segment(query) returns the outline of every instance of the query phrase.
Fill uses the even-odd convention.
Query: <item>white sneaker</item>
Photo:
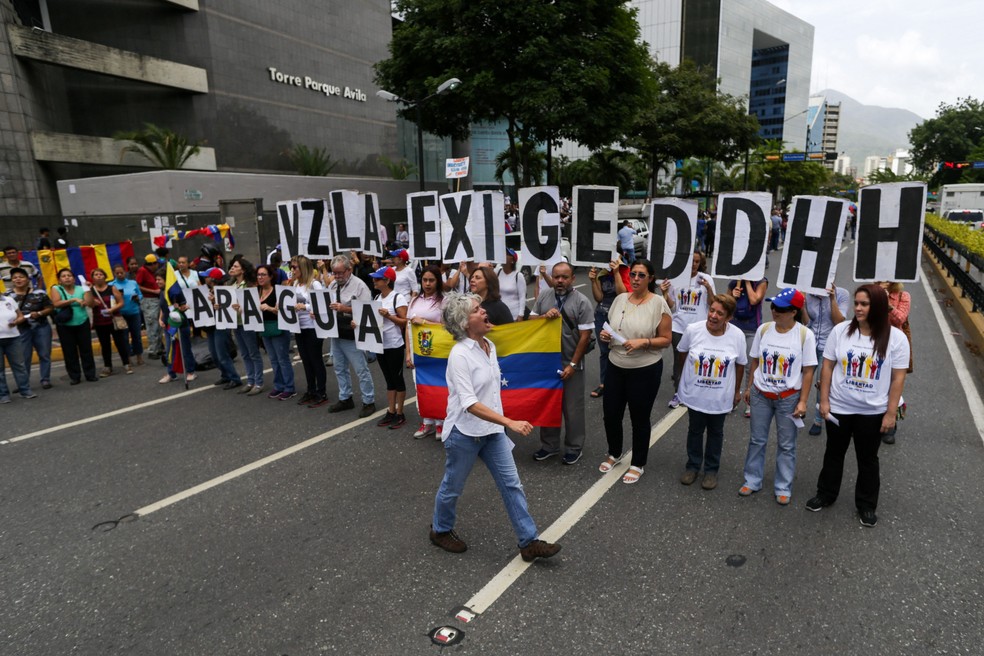
[[[669,402],[667,406],[674,409],[680,406],[680,400],[678,394],[675,393]]]
[[[412,435],[416,439],[420,439],[430,434],[436,430],[433,424],[429,424],[421,423],[417,431]]]

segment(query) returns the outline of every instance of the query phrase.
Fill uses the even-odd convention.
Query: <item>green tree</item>
[[[770,191],[777,202],[790,200],[793,195],[818,194],[822,187],[829,185],[831,172],[818,162],[782,162],[781,156],[784,151],[780,140],[768,140],[757,149],[750,159],[750,189]],[[755,174],[755,184],[751,183],[753,170]],[[751,168],[753,161],[755,168]]]
[[[628,190],[632,182],[632,174],[629,168],[629,161],[626,152],[609,148],[605,148],[591,153],[588,162],[593,170],[593,177],[592,184],[618,187],[623,191]]]
[[[660,171],[673,161],[686,158],[709,159],[729,164],[744,156],[748,149],[757,144],[759,126],[756,118],[748,114],[744,99],[719,93],[713,76],[699,69],[693,61],[685,59],[676,69],[665,62],[651,62],[651,69],[659,92],[645,109],[638,113],[625,143],[648,157],[653,187]]]
[[[310,148],[302,144],[297,144],[285,153],[298,175],[319,177],[328,175],[339,163],[333,160],[326,148]]]
[[[170,130],[150,123],[145,123],[143,129],[134,131],[122,131],[114,134],[114,139],[120,141],[129,141],[133,143],[124,146],[121,151],[121,158],[127,152],[139,154],[143,156],[159,168],[171,170],[181,169],[190,158],[200,153],[202,142],[190,142],[188,138],[177,134]]]
[[[980,149],[984,148],[984,103],[970,97],[960,99],[953,105],[941,103],[934,118],[923,121],[909,132],[913,165],[917,171],[930,174],[929,183],[934,186],[959,182],[964,171],[939,166],[943,162],[967,161],[975,151],[984,154]]]
[[[647,68],[648,52],[639,37],[639,27],[627,0],[528,2],[461,2],[457,0],[396,0],[395,10],[404,20],[394,28],[389,58],[376,64],[376,84],[410,101],[429,97],[441,82],[455,76],[463,82],[453,93],[432,97],[422,106],[421,127],[435,134],[457,138],[467,137],[470,122],[505,120],[509,145],[509,163],[515,180],[522,186],[529,186],[537,169],[522,158],[535,152],[520,145],[568,139],[595,149],[618,141],[632,118],[650,99],[654,87]],[[415,110],[406,106],[400,113],[409,120],[416,120]]]

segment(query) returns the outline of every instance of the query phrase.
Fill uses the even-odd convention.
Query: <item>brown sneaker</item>
[[[462,553],[467,550],[467,546],[453,530],[446,532],[439,533],[431,529],[429,535],[431,543],[451,553]]]
[[[717,472],[705,472],[704,478],[703,478],[701,486],[704,490],[711,490],[716,488],[718,483],[717,476]]]
[[[562,549],[561,545],[553,543],[549,543],[538,539],[530,542],[527,546],[520,549],[520,553],[524,561],[531,562],[537,558],[549,558],[557,554]]]
[[[685,485],[689,485],[693,484],[696,480],[699,472],[692,470],[686,470],[680,478],[680,482]]]

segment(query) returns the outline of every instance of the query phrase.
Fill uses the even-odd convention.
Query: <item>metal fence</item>
[[[929,249],[934,257],[953,279],[955,284],[961,291],[961,296],[970,300],[973,312],[984,312],[984,286],[981,281],[984,274],[984,258],[968,251],[961,245],[930,227],[926,226],[924,236],[924,243]]]

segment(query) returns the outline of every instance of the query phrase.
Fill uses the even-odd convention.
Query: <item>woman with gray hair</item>
[[[442,313],[443,325],[456,341],[449,354],[446,373],[448,399],[443,440],[446,453],[445,473],[436,497],[430,539],[433,544],[452,553],[463,553],[468,547],[454,531],[457,502],[476,459],[481,457],[494,479],[517,537],[521,556],[527,562],[552,556],[560,551],[561,546],[540,540],[535,523],[529,513],[526,498],[512,454],[513,444],[501,427],[508,428],[526,437],[534,429],[529,422],[510,419],[502,414],[501,377],[495,346],[485,335],[493,328],[477,294],[455,294],[450,297]]]

